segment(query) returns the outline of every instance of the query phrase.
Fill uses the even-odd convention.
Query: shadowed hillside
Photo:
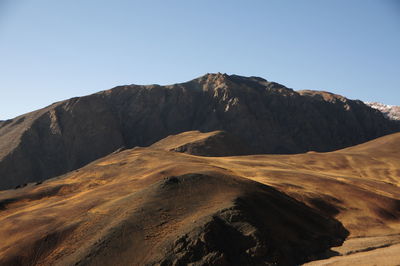
[[[205,157],[170,151],[174,138],[178,147],[185,145],[183,139],[198,140],[202,143],[221,132],[208,133],[191,132],[167,138],[159,143],[165,143],[160,147],[138,148],[117,152],[70,173],[38,184],[31,184],[23,188],[0,192],[0,239],[0,264],[120,265],[142,265],[146,264],[183,265],[190,263],[218,265],[257,265],[269,263],[281,265],[292,265],[340,254],[317,263],[326,263],[337,260],[361,263],[365,265],[377,258],[376,249],[387,248],[391,256],[380,260],[391,266],[399,258],[394,251],[400,242],[400,165],[399,156],[400,134],[392,134],[361,145],[329,153],[310,153],[295,155],[258,155],[223,157]]]
[[[249,147],[245,146],[241,140],[223,131],[217,131],[205,133],[202,133],[198,131],[191,131],[169,136],[149,146],[154,149],[160,149],[170,151],[182,152],[194,155],[205,156],[229,156],[250,154],[255,153]]]
[[[219,73],[206,75],[185,83],[166,86],[153,85],[145,86],[132,85],[119,87],[87,96],[59,102],[40,110],[0,123],[0,189],[11,188],[28,182],[42,180],[68,172],[106,155],[122,147],[148,146],[169,135],[194,130],[205,132],[223,130],[242,140],[252,153],[299,153],[311,150],[318,151],[329,151],[361,143],[386,134],[400,130],[399,124],[385,119],[381,113],[365,105],[360,101],[352,101],[340,96],[319,92],[296,92],[279,84],[255,77],[231,76]]]

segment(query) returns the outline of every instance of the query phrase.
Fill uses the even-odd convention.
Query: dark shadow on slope
[[[140,214],[134,213],[121,224],[114,228],[103,242],[94,247],[92,253],[87,255],[81,265],[95,265],[100,262],[106,265],[113,262],[122,264],[128,262],[149,265],[213,265],[296,265],[319,258],[323,254],[332,255],[331,247],[341,245],[349,233],[340,222],[319,212],[268,186],[249,180],[233,176],[225,176],[215,173],[210,172],[189,174],[168,177],[151,186],[144,193],[149,196],[148,202],[142,205]],[[144,248],[148,240],[145,235],[158,235],[157,244],[151,246],[152,257],[137,261],[136,251],[139,255],[150,251]],[[171,228],[175,229],[168,234],[150,233],[147,228]],[[225,195],[233,192],[233,197],[222,201],[209,201],[219,195]],[[220,206],[218,210],[210,214],[204,211],[208,208]],[[195,213],[196,223],[188,222],[184,217],[190,217]],[[126,254],[130,254],[133,258],[125,258]]]

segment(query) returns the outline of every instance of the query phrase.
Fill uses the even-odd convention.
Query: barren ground
[[[243,264],[252,259],[263,261],[268,256],[270,263],[293,264],[297,262],[314,260],[311,265],[398,265],[400,261],[400,134],[393,134],[353,147],[329,153],[310,153],[295,155],[258,155],[223,157],[205,157],[163,150],[174,145],[168,142],[151,148],[137,148],[112,154],[75,171],[39,184],[31,184],[23,188],[0,192],[0,264],[29,265],[108,265],[133,265],[180,262],[233,264],[232,259],[240,259]],[[185,135],[185,143],[203,138],[203,134]],[[223,253],[224,247],[248,254],[237,258],[237,254]],[[340,241],[346,234],[335,221],[340,221],[349,234],[342,246]],[[221,244],[218,236],[226,237],[225,242]],[[275,245],[269,247],[266,239]],[[285,253],[293,256],[285,259]],[[297,254],[296,247],[304,256]]]

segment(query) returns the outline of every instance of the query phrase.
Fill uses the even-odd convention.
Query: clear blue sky
[[[45,106],[55,101],[92,93],[122,84],[168,84],[186,81],[209,72],[224,72],[231,74],[260,76],[295,89],[314,89],[331,91],[351,98],[400,105],[400,0],[331,0],[277,1],[259,0],[156,0],[0,0],[0,119],[7,119]]]

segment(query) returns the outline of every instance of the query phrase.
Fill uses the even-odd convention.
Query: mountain
[[[380,111],[384,114],[384,116],[392,120],[400,120],[400,106],[386,105],[381,103],[375,102],[366,102],[366,104],[370,106],[372,108],[376,109]]]
[[[142,86],[138,85],[121,86],[84,97],[75,98],[55,103],[45,108],[0,123],[0,189],[11,188],[25,183],[44,180],[81,167],[118,149],[150,145],[169,135],[195,130],[206,132],[217,130],[223,130],[241,141],[253,153],[289,154],[310,151],[330,151],[358,144],[389,133],[400,131],[400,125],[387,119],[378,111],[369,107],[360,101],[349,100],[343,97],[325,92],[307,91],[297,92],[282,85],[256,77],[245,77],[218,73],[205,75],[189,82],[165,86],[155,85]]]
[[[177,265],[289,265],[297,265],[309,261],[325,259],[314,263],[337,265],[396,265],[400,258],[400,178],[400,133],[393,134],[356,146],[328,153],[311,152],[293,155],[254,155],[223,157],[208,157],[173,151],[169,149],[195,143],[200,150],[209,143],[206,138],[215,139],[221,132],[200,133],[191,131],[166,138],[153,147],[128,149],[115,152],[67,174],[21,188],[0,192],[0,265]],[[224,138],[219,138],[217,143],[225,143]]]

